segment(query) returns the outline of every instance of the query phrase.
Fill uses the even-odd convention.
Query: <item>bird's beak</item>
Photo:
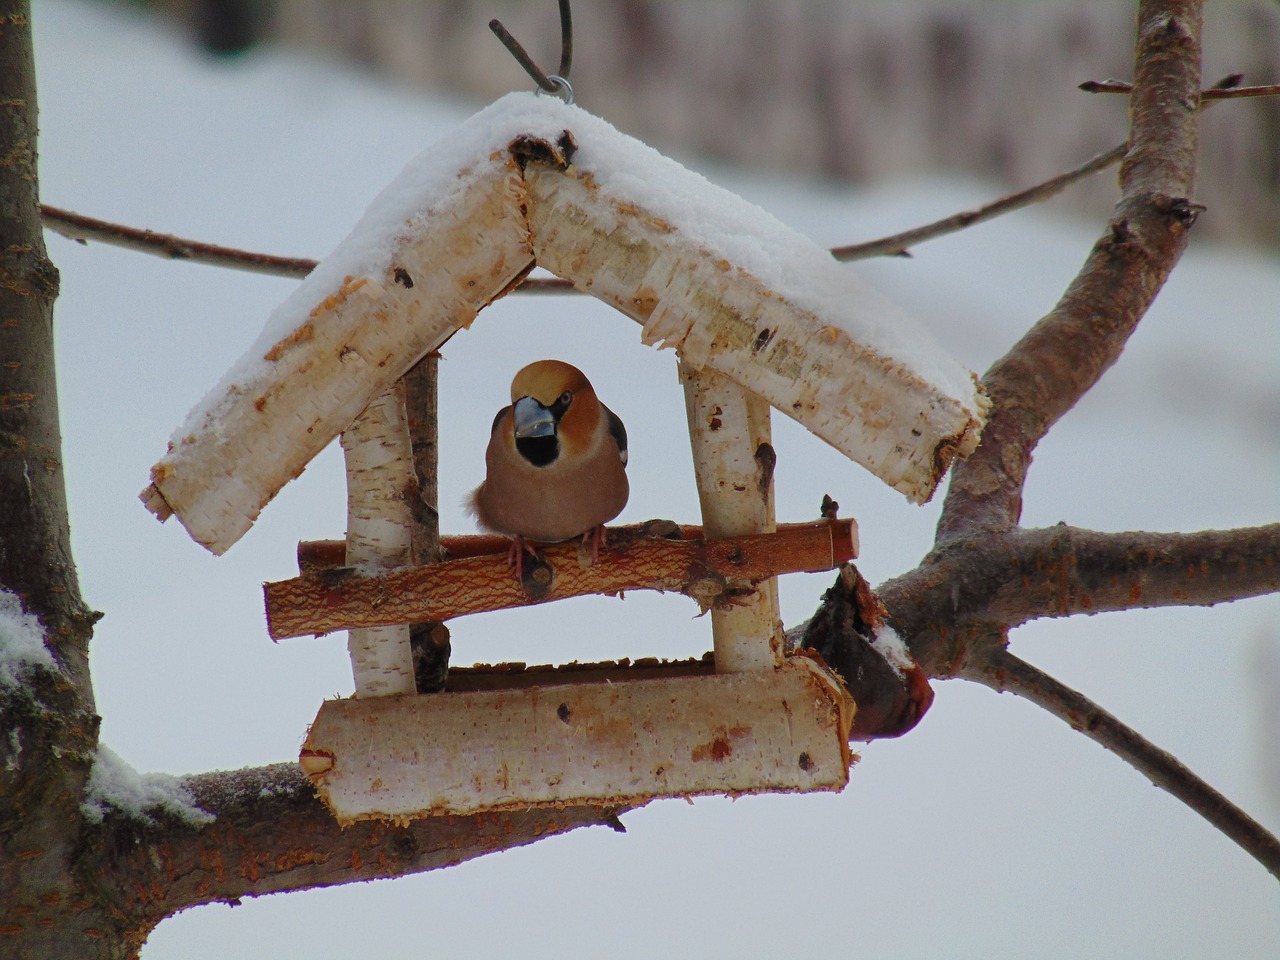
[[[513,412],[515,438],[519,439],[555,436],[556,422],[552,411],[531,397],[525,396],[515,402]]]

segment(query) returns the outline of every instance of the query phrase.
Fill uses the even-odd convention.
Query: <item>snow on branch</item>
[[[43,627],[35,616],[26,611],[20,597],[0,586],[0,687],[14,688],[21,685],[26,674],[35,669],[59,672],[59,667],[45,644]]]
[[[86,820],[100,824],[112,810],[131,819],[150,825],[155,823],[157,815],[163,814],[192,826],[198,826],[213,822],[214,816],[196,804],[191,794],[177,777],[162,773],[140,773],[105,744],[99,743],[81,808]]]

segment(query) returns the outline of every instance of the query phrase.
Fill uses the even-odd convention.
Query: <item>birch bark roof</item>
[[[718,370],[758,394],[915,501],[928,500],[951,459],[975,447],[987,404],[972,374],[947,354],[926,331],[814,244],[763,211],[578,108],[547,97],[511,93],[471,118],[444,140],[424,151],[378,196],[350,234],[271,315],[260,337],[188,416],[152,473],[153,486],[143,496],[155,510],[158,493],[198,542],[221,554],[247,531],[264,505],[387,386],[505,290],[535,260],[644,323],[643,341],[676,347],[688,362]],[[531,162],[526,172],[508,148],[518,136],[556,142],[567,129],[578,146],[566,170]]]

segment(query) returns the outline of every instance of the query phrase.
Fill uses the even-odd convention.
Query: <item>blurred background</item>
[[[607,110],[612,122],[663,149],[701,154],[740,165],[858,182],[947,170],[1023,186],[1114,146],[1126,106],[1124,96],[1079,93],[1074,87],[1085,80],[1130,79],[1134,4],[1076,0],[590,0],[574,6],[575,57],[572,75],[583,107]],[[325,53],[415,89],[445,91],[489,99],[528,81],[484,25],[497,16],[550,73],[559,58],[559,24],[552,0],[131,0],[182,25],[207,50],[234,53],[260,42]],[[1215,213],[1206,230],[1244,240],[1280,241],[1280,100],[1264,98],[1205,116],[1200,197]],[[1280,74],[1280,5],[1274,0],[1214,0],[1205,33],[1205,85],[1239,72],[1248,83],[1274,82]],[[1106,177],[1083,189],[1094,198],[1108,198]]]
[[[199,908],[162,923],[143,950],[146,960],[271,956],[786,957],[816,954],[874,958],[1275,958],[1280,935],[1276,881],[1235,846],[1129,768],[1035,706],[952,681],[908,737],[866,746],[844,794],[660,802],[625,816],[627,836],[595,828],[418,877]],[[762,207],[825,247],[877,237],[965,209],[1063,170],[1125,138],[1125,99],[1077,92],[1080,80],[1129,76],[1132,2],[581,2],[576,7],[574,86],[582,105]],[[92,216],[252,250],[323,258],[406,163],[499,94],[532,84],[485,26],[497,15],[545,67],[560,53],[555,2],[134,3],[34,0],[42,199]],[[247,537],[220,559],[207,554],[174,522],[158,525],[136,500],[173,429],[247,347],[296,283],[49,237],[62,282],[55,323],[73,545],[87,602],[107,614],[96,629],[91,658],[105,741],[138,769],[176,774],[291,760],[322,699],[352,691],[343,635],[270,643],[259,584],[295,575],[295,543],[344,533],[342,456],[329,448],[272,502]],[[1273,523],[1280,514],[1280,257],[1276,254],[1277,103],[1270,100],[1216,105],[1203,119],[1202,215],[1189,250],[1117,364],[1035,451],[1023,522],[1109,529],[1191,530]],[[1167,609],[1033,623],[1013,632],[1014,651],[1078,688],[1165,747],[1271,828],[1280,830],[1280,597],[1198,609]],[[629,427],[632,499],[619,522],[698,516],[673,354],[640,347],[637,326],[589,297],[511,297],[496,303],[447,345],[441,368],[441,514],[445,532],[471,532],[460,502],[481,478],[487,430],[517,367],[540,355],[580,365]],[[1059,199],[853,269],[915,316],[966,366],[982,372],[1055,303],[1102,230],[1117,193],[1108,172]],[[456,662],[697,656],[709,647],[709,626],[685,597],[637,593],[464,618],[452,624]],[[873,585],[913,567],[930,547],[939,503],[914,506],[783,417],[774,418],[779,519],[810,519],[827,493],[861,524],[861,569]],[[1206,73],[1275,82],[1280,4],[1218,0],[1208,5]],[[781,605],[788,626],[809,617],[833,575],[785,577]]]

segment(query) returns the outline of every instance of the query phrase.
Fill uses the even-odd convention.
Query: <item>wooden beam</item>
[[[676,222],[672,203],[655,203],[650,183],[622,194],[617,175],[599,176],[579,161],[567,167],[530,162],[524,176],[530,199],[528,216],[537,263],[641,323],[641,342],[675,349],[686,364],[718,372],[792,418],[913,501],[927,502],[953,458],[975,450],[988,404],[976,380],[942,352],[923,329],[816,246],[799,254],[795,236],[778,223],[775,237],[757,236],[761,248],[779,251],[772,277],[755,274],[734,260],[726,240],[723,252],[707,248],[709,231],[697,225],[699,215],[727,234],[735,222],[746,231],[756,222],[740,199],[725,193],[714,212],[689,203],[690,223]],[[688,190],[703,203],[708,188],[675,181],[678,171],[660,185],[664,191]],[[586,143],[587,125],[576,125],[573,133]]]
[[[387,819],[402,823],[418,817],[587,802],[633,806],[656,798],[700,795],[841,790],[847,783],[851,757],[847,738],[856,708],[837,677],[819,661],[797,655],[776,670],[720,675],[581,684],[324,702],[300,753],[300,764],[342,825],[365,819]]]
[[[278,309],[302,323],[275,342],[258,342],[205,398],[201,413],[185,424],[167,454],[152,467],[151,484],[140,497],[160,519],[175,513],[193,538],[215,554],[222,554],[248,530],[265,504],[376,398],[428,352],[436,349],[531,269],[533,258],[523,211],[527,201],[518,161],[505,152],[475,159],[475,168],[458,174],[457,187],[442,194],[429,209],[407,210],[403,233],[379,252],[358,231]],[[348,264],[355,273],[343,274],[337,264]]]
[[[545,562],[526,563],[524,582],[515,580],[504,553],[370,575],[346,568],[308,573],[294,579],[264,584],[268,630],[273,639],[406,622],[442,621],[469,614],[528,605],[588,594],[617,595],[627,590],[648,589],[685,593],[707,609],[751,592],[751,585],[786,572],[817,572],[831,569],[857,555],[857,522],[847,519],[783,526],[774,534],[691,541],[648,539],[607,547],[594,565],[576,543],[553,544],[544,549]]]
[[[703,539],[704,531],[702,525],[680,524],[663,520],[653,520],[643,523],[608,527],[609,540],[615,544],[626,542],[641,536],[649,536],[683,540]],[[509,549],[511,539],[497,534],[468,534],[464,535],[441,535],[440,542],[446,560],[453,560],[500,553]],[[313,540],[299,542],[297,546],[297,561],[301,572],[345,566],[345,540]]]

